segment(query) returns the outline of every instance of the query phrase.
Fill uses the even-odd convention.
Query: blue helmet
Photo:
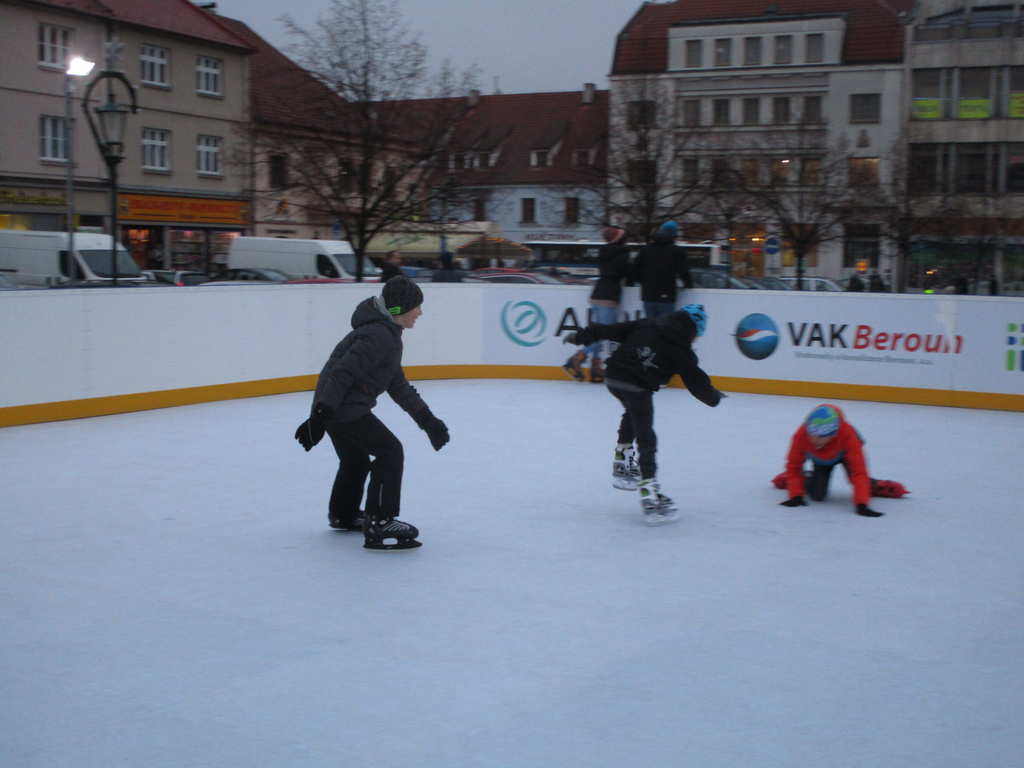
[[[688,314],[693,321],[696,327],[698,337],[703,335],[706,329],[708,317],[703,304],[688,304],[682,307],[682,311]]]
[[[840,417],[838,412],[834,407],[827,405],[822,405],[815,408],[809,415],[805,423],[806,429],[811,436],[820,437],[830,437],[834,435],[839,431],[840,421]]]

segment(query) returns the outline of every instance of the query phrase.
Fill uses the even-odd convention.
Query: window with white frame
[[[140,47],[140,68],[141,80],[142,84],[165,86],[169,85],[169,50],[159,46],[145,44]]]
[[[686,40],[685,53],[685,66],[688,68],[699,68],[702,66],[703,42],[701,39]]]
[[[728,67],[732,66],[732,40],[729,38],[721,38],[714,41],[714,66],[719,67]]]
[[[62,117],[42,115],[40,119],[40,159],[51,161],[67,161],[68,157],[67,133],[65,119]]]
[[[824,54],[824,35],[820,33],[813,33],[805,35],[805,63],[822,63]]]
[[[142,128],[142,164],[144,169],[165,171],[170,169],[169,156],[170,134],[168,130],[152,128]]]
[[[218,175],[222,174],[221,161],[222,137],[199,135],[197,139],[197,172],[206,175]]]
[[[222,94],[222,85],[221,81],[222,63],[220,59],[204,56],[198,56],[196,66],[196,91],[201,94],[218,96]]]
[[[71,42],[72,30],[67,28],[49,24],[40,24],[38,28],[38,62],[42,65],[62,68],[66,68]]]
[[[548,167],[550,164],[549,150],[535,150],[531,152],[531,166],[536,167]]]
[[[762,39],[759,37],[746,37],[744,40],[744,64],[747,66],[755,66],[762,64]]]
[[[774,37],[774,64],[788,64],[792,63],[792,57],[793,39],[792,35],[778,35]]]

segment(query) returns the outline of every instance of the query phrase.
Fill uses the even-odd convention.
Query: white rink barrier
[[[0,394],[0,426],[91,416],[208,401],[313,389],[318,371],[335,344],[348,330],[355,304],[379,290],[379,285],[295,285],[0,291],[4,345]],[[702,364],[722,390],[1015,410],[1024,410],[1024,298],[716,290],[694,290],[681,293],[679,303],[704,303],[710,316],[707,333],[696,345]],[[560,367],[571,350],[560,339],[567,329],[586,320],[588,286],[426,284],[423,317],[405,336],[405,368],[410,379],[463,378],[565,378]],[[625,289],[622,317],[636,317],[641,309],[636,288]]]

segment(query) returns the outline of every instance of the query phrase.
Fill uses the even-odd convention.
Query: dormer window
[[[574,153],[574,165],[578,167],[585,167],[591,165],[591,153],[589,149],[577,149]]]
[[[455,153],[451,155],[449,165],[450,170],[464,170],[467,166],[466,155],[462,153]]]
[[[491,157],[490,153],[484,152],[479,152],[476,157],[476,167],[481,168],[491,168]]]
[[[535,150],[531,152],[531,167],[549,167],[550,163],[550,154],[549,150]]]

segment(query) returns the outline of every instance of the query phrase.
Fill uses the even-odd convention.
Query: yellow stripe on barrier
[[[226,400],[308,391],[315,388],[316,374],[253,381],[8,407],[0,408],[0,427],[91,417]],[[714,384],[722,391],[807,397],[821,399],[856,400],[999,410],[1024,411],[1024,395],[937,390],[819,382],[713,377]],[[565,372],[559,367],[539,366],[466,365],[426,365],[405,367],[409,380],[470,379],[505,379],[568,380]]]

